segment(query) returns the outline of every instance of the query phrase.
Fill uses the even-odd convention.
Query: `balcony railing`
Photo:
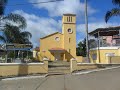
[[[92,42],[89,43],[89,48],[92,49],[90,48],[103,47],[113,47],[118,46],[116,47],[120,46],[120,39],[115,39],[115,42],[111,43],[107,43],[102,41],[104,40],[100,40],[100,42],[96,41]],[[98,44],[99,44],[99,45],[98,46]]]

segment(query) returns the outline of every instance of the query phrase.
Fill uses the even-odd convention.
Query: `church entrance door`
[[[61,54],[59,53],[54,53],[55,60],[61,60]]]

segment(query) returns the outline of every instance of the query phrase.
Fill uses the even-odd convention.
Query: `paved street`
[[[84,75],[65,75],[67,76],[62,75],[50,76],[45,78],[33,79],[18,80],[6,81],[0,81],[0,90],[120,90],[120,68],[116,69],[115,69],[104,71],[96,72]]]

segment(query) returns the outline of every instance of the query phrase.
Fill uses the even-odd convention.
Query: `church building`
[[[76,53],[76,15],[74,14],[64,14],[62,18],[62,33],[58,32],[56,32],[54,33],[41,38],[40,39],[40,48],[39,59],[42,60],[44,59],[42,58],[47,58],[52,61],[57,60],[70,61],[71,58],[77,58]]]

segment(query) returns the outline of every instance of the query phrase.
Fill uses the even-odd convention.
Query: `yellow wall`
[[[48,59],[53,60],[54,60],[54,57],[52,53],[51,55],[51,51],[50,53],[49,49],[54,48],[63,48],[63,41],[62,43],[63,39],[63,35],[59,33],[52,35],[47,38],[41,39],[40,40],[40,54],[43,58],[45,55]],[[58,42],[57,40],[56,42],[55,37],[59,37],[60,39]]]
[[[91,69],[96,69],[98,66],[95,64],[85,63],[87,64],[83,63],[79,63],[75,60],[71,60],[70,63],[70,68],[71,72],[80,70]]]
[[[110,48],[112,49],[101,49],[97,50],[99,49],[94,50],[90,50],[90,59],[91,63],[105,63],[105,64],[109,63],[108,58],[106,55],[108,53],[114,53],[115,56],[120,56],[119,49],[114,49]],[[97,59],[95,60],[92,59],[92,56],[93,54],[97,54]]]
[[[78,62],[83,62],[83,56],[76,56],[77,63]]]
[[[33,74],[48,73],[48,61],[44,61],[44,63],[42,64],[38,63],[40,64],[36,63],[38,64],[33,63],[29,64],[16,64],[12,63],[0,64],[0,76],[13,76],[24,75]]]
[[[114,56],[112,57],[108,57],[108,59],[109,63],[114,64],[120,64],[120,56]]]
[[[99,63],[99,55],[98,50],[90,50],[90,62],[93,63]],[[92,57],[93,54],[96,54],[97,56],[96,60],[93,60]]]

